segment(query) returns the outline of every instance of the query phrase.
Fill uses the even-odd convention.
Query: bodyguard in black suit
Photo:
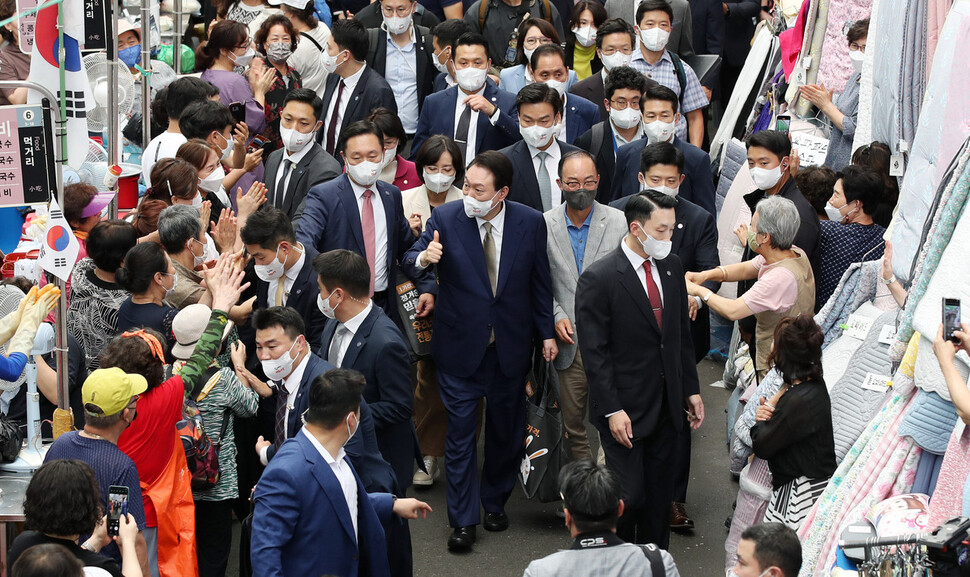
[[[384,22],[380,2],[371,2],[365,7],[354,13],[353,19],[359,21],[368,29],[379,29]],[[411,16],[414,25],[432,29],[441,22],[437,16],[419,3],[417,3]]]
[[[368,33],[361,23],[355,20],[337,20],[333,24],[325,58],[334,58],[336,64],[327,77],[323,100],[323,129],[317,134],[317,142],[324,146],[327,152],[336,158],[339,137],[343,128],[356,121],[365,119],[374,108],[385,107],[397,112],[397,107],[393,92],[385,79],[365,64],[368,48]]]
[[[341,165],[318,144],[314,142],[315,134],[322,126],[321,119],[322,101],[312,90],[300,88],[292,91],[286,96],[280,118],[280,131],[284,146],[270,154],[265,165],[264,181],[267,188],[267,205],[280,209],[294,222],[299,219],[303,201],[310,188],[339,176],[342,171]]]
[[[675,199],[650,189],[630,200],[625,211],[629,232],[615,252],[584,269],[577,288],[577,326],[581,336],[580,345],[590,389],[590,420],[599,429],[608,466],[619,476],[626,509],[618,524],[617,535],[627,542],[652,543],[666,549],[669,542],[669,519],[674,478],[668,464],[676,432],[684,428],[684,410],[690,411],[692,428],[700,427],[704,415],[690,333],[684,270],[677,255],[669,255],[675,223]]]
[[[432,63],[438,71],[434,81],[433,92],[440,92],[457,83],[455,76],[454,54],[458,38],[469,30],[467,26],[462,19],[449,19],[431,29],[433,50],[432,57]]]
[[[508,198],[542,212],[561,205],[563,201],[561,190],[555,180],[558,173],[558,164],[563,155],[577,148],[557,139],[562,129],[562,101],[555,90],[542,83],[533,83],[522,88],[516,96],[516,105],[523,139],[499,151],[512,162],[515,177],[510,186]]]
[[[607,76],[605,101],[609,114],[609,118],[599,123],[578,138],[574,144],[590,153],[594,157],[600,178],[597,199],[601,204],[608,204],[612,199],[612,178],[615,170],[617,150],[624,145],[644,137],[640,107],[640,102],[648,86],[646,77],[629,66],[619,66],[613,68]]]

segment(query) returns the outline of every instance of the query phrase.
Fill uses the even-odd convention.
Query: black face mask
[[[585,210],[591,206],[597,194],[597,190],[593,189],[582,188],[572,191],[562,190],[562,193],[569,208],[580,211]]]

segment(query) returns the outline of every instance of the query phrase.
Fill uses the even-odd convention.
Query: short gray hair
[[[185,249],[187,242],[191,239],[198,239],[202,232],[200,211],[192,206],[175,204],[165,209],[160,213],[158,220],[158,230],[160,242],[168,254],[176,254]]]
[[[800,226],[800,216],[796,205],[789,199],[775,195],[772,195],[758,202],[755,211],[759,216],[757,228],[759,233],[769,234],[771,238],[770,243],[775,249],[786,250],[791,248]]]

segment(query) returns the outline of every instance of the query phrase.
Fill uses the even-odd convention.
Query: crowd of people
[[[431,514],[430,505],[407,496],[411,486],[447,485],[448,551],[473,550],[479,530],[503,532],[517,519],[505,507],[519,479],[526,425],[527,381],[540,371],[557,381],[567,459],[558,481],[573,548],[531,563],[524,575],[679,575],[668,548],[670,533],[694,528],[687,504],[692,432],[706,421],[697,365],[710,352],[712,318],[736,322],[759,382],[773,369],[781,375],[779,387],[750,405],[746,440],[773,475],[760,524],[735,522],[736,576],[796,575],[802,562],[796,531],[836,466],[829,402],[821,361],[822,334],[812,317],[829,299],[850,264],[892,255],[883,238],[899,194],[886,145],[876,141],[852,154],[860,66],[839,96],[822,85],[805,85],[801,92],[832,124],[825,165],[804,166],[787,133],[766,128],[745,138],[752,189],[743,199],[751,214],[730,240],[742,262],[723,266],[719,253],[715,175],[707,149],[717,115],[729,102],[757,21],[772,18],[772,2],[725,0],[709,15],[685,0],[533,0],[438,1],[212,0],[215,13],[195,54],[196,73],[152,84],[152,132],[132,153],[142,166],[143,195],[137,208],[119,220],[101,217],[112,195],[83,182],[65,186],[64,214],[83,248],[65,291],[70,350],[70,400],[77,429],[56,439],[26,493],[27,530],[14,541],[9,560],[15,576],[76,575],[81,565],[128,577],[225,577],[236,517],[242,524],[242,575],[413,575],[410,521]],[[55,288],[7,287],[20,307],[0,321],[0,341],[8,341],[0,377],[14,380],[22,371],[39,325],[61,294]],[[112,486],[127,486],[129,499],[117,536],[108,537],[104,516]],[[852,63],[866,51],[867,19],[846,28]],[[48,419],[58,399],[52,371],[42,372],[41,414]],[[718,75],[695,71],[687,61],[698,52],[723,56]],[[127,23],[122,59],[140,52],[139,30]],[[18,50],[18,27],[7,25],[0,58]],[[901,304],[906,290],[886,268],[882,274]],[[738,283],[736,299],[718,293],[724,283]],[[12,1],[0,0],[0,18],[13,15]],[[3,89],[5,100],[19,103],[22,93]],[[20,70],[3,66],[0,81]]]

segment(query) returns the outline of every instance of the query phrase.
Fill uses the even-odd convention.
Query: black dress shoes
[[[505,531],[509,526],[509,520],[505,512],[502,511],[497,513],[490,513],[486,512],[483,524],[483,528],[488,531],[495,532]]]
[[[476,540],[476,526],[468,526],[455,528],[448,541],[448,550],[454,552],[464,552],[471,551],[473,545]]]

